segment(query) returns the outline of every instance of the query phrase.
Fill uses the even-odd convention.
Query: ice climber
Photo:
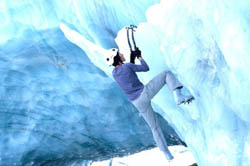
[[[107,64],[114,67],[112,74],[114,78],[120,87],[125,93],[128,98],[138,110],[145,120],[151,129],[155,141],[160,150],[164,153],[168,161],[173,160],[173,156],[169,150],[161,128],[157,119],[154,111],[151,104],[151,100],[159,91],[162,87],[166,84],[171,91],[173,92],[174,98],[177,104],[178,105],[191,102],[194,99],[192,95],[188,96],[182,94],[181,90],[183,86],[175,77],[170,71],[164,71],[155,77],[148,83],[145,85],[142,84],[138,78],[136,72],[145,72],[149,71],[149,67],[142,57],[141,52],[138,48],[134,51],[131,52],[130,63],[123,63],[125,59],[122,53],[116,48],[109,49],[109,54],[105,58]],[[135,57],[140,61],[140,65],[134,64]]]

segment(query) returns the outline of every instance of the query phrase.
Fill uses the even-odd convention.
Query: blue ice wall
[[[182,1],[178,2],[174,1],[164,1],[149,8],[146,13],[147,21],[139,24],[136,34],[136,41],[143,53],[143,56],[151,67],[151,71],[139,75],[142,81],[146,83],[163,70],[171,70],[195,97],[196,101],[192,105],[177,107],[174,102],[172,94],[165,88],[152,100],[165,111],[159,112],[175,129],[188,146],[193,153],[200,165],[249,165],[249,102],[248,97],[250,92],[248,89],[249,83],[248,74],[249,59],[247,54],[250,47],[249,38],[249,3],[232,1],[218,3],[214,1],[209,2],[205,1],[201,1],[197,3],[193,1]],[[63,30],[68,39],[87,51],[87,44],[81,37],[68,30]],[[127,53],[126,33],[122,28],[115,39],[121,51]],[[103,59],[102,55],[98,60],[92,59],[93,64],[105,70],[103,71],[108,72],[99,61]],[[90,59],[94,54],[89,54]]]
[[[0,51],[0,123],[0,166],[29,165],[67,165],[88,163],[88,160],[102,160],[117,156],[123,156],[150,148],[155,147],[151,132],[144,120],[140,117],[135,109],[118,87],[105,73],[93,65],[87,57],[85,52],[78,47],[70,43],[59,28],[59,23],[66,22],[66,17],[60,16],[60,12],[70,16],[68,21],[72,27],[84,27],[73,13],[75,12],[72,6],[67,3],[59,1],[54,5],[47,1],[34,2],[28,1],[0,1],[1,20],[0,33],[1,38]],[[169,144],[181,144],[180,140],[172,129],[162,117],[158,116],[165,131]],[[93,41],[100,40],[94,35],[99,31],[93,32],[86,24],[86,29],[92,34],[87,36]],[[114,46],[114,41],[110,40],[107,45]],[[136,17],[140,19],[145,20],[144,15]],[[146,10],[145,5],[140,10]],[[73,24],[72,19],[78,20]]]
[[[87,160],[102,160],[117,156],[122,156],[126,155],[150,148],[155,146],[150,130],[133,106],[128,101],[117,85],[102,71],[93,65],[88,59],[84,52],[78,47],[70,43],[59,28],[40,31],[32,30],[27,30],[19,40],[13,39],[0,46],[0,63],[1,81],[0,94],[0,124],[1,128],[0,133],[0,166],[25,165],[70,165],[74,163],[83,163]],[[181,143],[177,136],[171,127],[159,116],[161,123],[165,130],[166,136],[170,144],[179,144]]]
[[[59,28],[59,24],[63,23],[74,30],[93,43],[104,48],[108,48],[116,46],[122,47],[127,41],[115,43],[114,39],[118,33],[125,25],[134,24],[139,25],[136,34],[136,40],[151,70],[139,76],[145,84],[160,72],[167,69],[172,71],[191,93],[195,96],[196,100],[190,105],[176,107],[171,94],[166,87],[152,100],[158,106],[156,110],[171,125],[193,153],[199,165],[206,166],[216,165],[237,166],[248,166],[250,162],[250,120],[249,105],[250,87],[249,72],[250,60],[248,55],[250,47],[250,31],[249,27],[250,11],[250,2],[246,1],[227,0],[217,1],[194,0],[130,1],[120,1],[102,0],[82,1],[78,0],[70,1],[15,1],[1,0],[0,5],[0,63],[1,131],[0,160],[1,164],[32,165],[39,163],[55,165],[59,163],[69,164],[73,160],[83,160],[90,147],[94,159],[102,156],[122,155],[153,146],[150,133],[132,105],[127,101],[124,95],[113,81],[105,75],[105,71],[101,71],[102,67],[87,58],[92,56],[90,51],[82,50],[68,41]],[[119,129],[118,135],[109,135],[109,127],[114,133]],[[91,132],[86,135],[82,135],[82,130]],[[98,139],[89,139],[96,134]],[[100,54],[99,62],[104,57]],[[125,149],[124,154],[120,151]],[[129,120],[124,123],[124,119]]]
[[[146,58],[149,62],[151,66],[156,66],[157,62],[151,62],[152,55],[156,50],[160,50],[157,59],[162,59],[166,64],[192,93],[197,98],[192,106],[185,106],[171,112],[167,103],[163,102],[164,94],[154,101],[163,108],[167,108],[165,118],[175,126],[178,132],[192,150],[199,164],[204,165],[216,165],[245,166],[249,165],[250,161],[249,145],[250,141],[250,113],[249,109],[250,103],[248,99],[250,95],[249,84],[249,70],[250,60],[248,54],[250,47],[250,24],[249,20],[250,12],[250,3],[246,1],[183,1],[169,1],[161,1],[160,5],[155,5],[147,11],[147,22],[141,28],[144,32],[153,32],[150,38],[155,40],[149,42],[158,43],[150,47],[154,50],[147,49],[148,43],[144,45],[146,39],[141,37],[141,44],[145,48]]]
[[[130,24],[138,24],[138,23],[146,20],[145,16],[145,12],[148,7],[160,1],[158,0],[149,0],[145,1],[141,0],[124,2],[120,0],[116,1],[108,0],[93,0],[89,1],[75,0],[74,1],[70,0],[63,1],[59,0],[51,1],[45,0],[47,1],[40,0],[36,1],[24,0],[25,1],[20,0],[12,1],[2,0],[0,3],[0,18],[1,16],[0,29],[1,36],[0,43],[15,37],[19,37],[27,28],[32,28],[37,30],[41,30],[58,27],[59,23],[63,22],[75,28],[79,31],[88,39],[103,46],[108,49],[111,45],[115,45],[114,40],[113,40],[119,30],[124,26]]]

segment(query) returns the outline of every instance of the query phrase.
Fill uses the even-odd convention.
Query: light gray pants
[[[143,90],[141,94],[137,99],[132,102],[134,105],[138,110],[145,120],[151,129],[155,141],[160,150],[164,152],[169,152],[170,156],[168,157],[172,159],[171,154],[168,149],[168,146],[163,134],[163,133],[159,125],[159,123],[156,117],[151,104],[151,100],[159,91],[166,83],[168,87],[171,91],[172,91],[179,87],[183,86],[182,85],[175,77],[170,71],[164,71],[152,79],[149,83],[145,85]]]

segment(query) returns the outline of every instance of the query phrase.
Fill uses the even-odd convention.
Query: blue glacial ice
[[[133,1],[91,0],[87,1],[73,0],[38,1],[22,0],[13,1],[1,0],[0,5],[0,115],[0,166],[24,165],[28,166],[35,165],[68,165],[89,163],[83,160],[99,160],[126,155],[150,148],[155,146],[150,130],[134,108],[110,76],[110,69],[103,62],[103,55],[106,49],[113,47],[119,47],[121,51],[127,54],[127,43],[124,31],[124,26],[134,24],[138,25],[135,38],[144,58],[150,67],[151,71],[139,75],[140,79],[145,83],[162,71],[167,69],[172,71],[185,86],[195,97],[195,101],[191,105],[176,106],[172,95],[165,86],[153,100],[155,109],[158,113],[167,138],[170,144],[180,144],[181,140],[185,142],[197,161],[198,165],[205,166],[249,166],[250,160],[250,97],[250,72],[249,68],[250,64],[250,1],[223,0],[219,1],[211,0],[161,0]]]

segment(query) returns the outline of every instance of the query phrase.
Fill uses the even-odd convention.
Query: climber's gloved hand
[[[135,59],[137,56],[137,58],[141,57],[141,52],[138,47],[137,47],[135,51],[131,51],[130,58],[130,63],[135,63]]]
[[[131,52],[131,55],[138,57],[137,58],[141,57],[141,52],[139,48],[137,46],[136,50]]]

